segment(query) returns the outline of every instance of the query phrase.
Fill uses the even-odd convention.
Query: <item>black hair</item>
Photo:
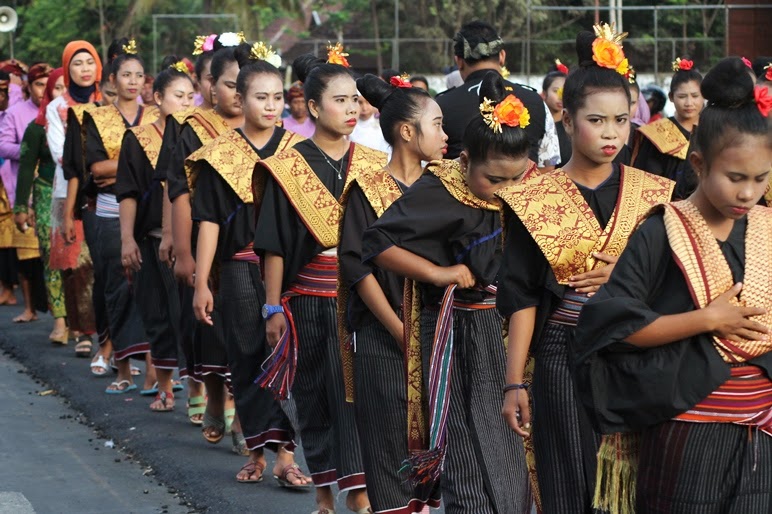
[[[133,54],[125,52],[124,47],[128,45],[130,41],[127,37],[114,39],[108,48],[108,67],[110,71],[110,74],[117,76],[118,73],[122,65],[126,62],[132,60],[138,61],[144,70],[144,63],[140,56],[135,53]]]
[[[400,123],[410,123],[415,127],[419,135],[421,134],[419,120],[424,109],[424,102],[432,97],[424,90],[416,87],[404,88],[397,87],[385,82],[375,75],[369,74],[356,80],[357,88],[365,99],[380,111],[380,125],[385,141],[393,147],[397,136],[397,129]]]
[[[512,158],[520,158],[527,155],[530,149],[530,144],[527,133],[520,127],[512,127],[502,124],[500,133],[494,132],[486,123],[481,115],[476,115],[466,127],[462,141],[464,149],[468,152],[470,161],[478,162],[486,160],[492,153]],[[481,84],[479,95],[481,101],[486,98],[494,102],[494,106],[503,100],[510,94],[507,89],[503,78],[497,72],[491,71],[485,75]]]
[[[501,45],[495,45],[499,48],[487,55],[471,56],[465,56],[465,47],[468,46],[473,51],[481,44],[489,44],[500,40],[500,37],[495,28],[489,24],[480,20],[477,20],[464,24],[454,38],[454,55],[462,59],[471,65],[483,61],[498,61]]]
[[[380,78],[384,81],[388,83],[390,82],[392,78],[396,76],[401,76],[400,75],[399,71],[389,68],[387,68],[382,71],[380,75]]]
[[[210,73],[213,78],[213,82],[217,82],[230,64],[234,63],[238,64],[235,55],[235,51],[236,47],[222,47],[215,51],[214,50],[210,69]]]
[[[772,64],[772,56],[757,56],[752,63],[752,67],[753,71],[757,78],[761,81],[766,81],[765,77],[767,69],[766,71],[765,67]]]
[[[316,57],[312,54],[305,54],[296,58],[293,62],[292,66],[299,79],[303,84],[304,97],[307,103],[311,100],[319,103],[323,94],[326,89],[329,82],[336,77],[343,76],[347,76],[353,79],[353,74],[349,69],[341,65],[327,63],[323,60]]]
[[[251,54],[252,46],[248,43],[242,43],[235,49],[235,57],[240,69],[237,80],[236,88],[238,93],[245,97],[247,93],[250,79],[253,75],[260,74],[268,74],[275,75],[281,82],[282,78],[280,70],[268,62],[261,59],[252,59]]]
[[[181,78],[185,78],[193,84],[189,74],[171,67],[182,59],[175,55],[168,55],[163,60],[161,66],[161,70],[155,78],[153,85],[153,92],[163,94],[167,87],[176,80]]]
[[[617,90],[623,91],[629,103],[630,97],[628,79],[615,70],[599,66],[594,62],[593,57],[592,45],[596,38],[594,34],[588,31],[578,33],[576,40],[576,48],[579,66],[569,73],[565,82],[563,90],[563,106],[570,113],[575,113],[583,107],[587,96],[596,92]]]
[[[429,84],[428,80],[425,76],[419,75],[414,75],[410,77],[409,81],[412,85],[416,82],[421,82],[425,83],[428,88]]]
[[[653,103],[650,107],[651,115],[657,114],[663,111],[667,101],[667,97],[662,89],[655,85],[649,85],[640,90],[648,104],[648,102],[653,100]]]
[[[206,51],[199,55],[195,63],[194,67],[194,71],[196,76],[199,81],[202,80],[202,75],[207,64],[211,62],[215,51]]]
[[[566,78],[567,75],[564,73],[556,70],[548,72],[543,80],[542,87],[542,91],[547,92],[552,85],[554,81],[558,78]]]
[[[703,79],[703,77],[695,67],[688,70],[680,70],[675,71],[670,84],[670,95],[674,94],[678,88],[682,85],[693,81],[700,85]],[[750,70],[746,67],[744,71],[748,72]]]
[[[772,148],[772,132],[770,128],[769,118],[763,116],[755,102],[754,89],[755,85],[753,80],[747,72],[747,66],[739,57],[728,57],[716,64],[705,77],[701,84],[701,94],[709,102],[700,115],[699,125],[694,136],[696,150],[701,152],[708,168],[712,159],[726,148],[735,145],[742,136],[766,136],[768,145]]]

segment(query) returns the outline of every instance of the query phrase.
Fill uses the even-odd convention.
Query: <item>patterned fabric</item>
[[[596,252],[603,252],[615,256],[620,255],[630,235],[639,222],[653,206],[669,201],[675,184],[671,181],[627,166],[621,166],[619,196],[614,212],[605,229],[601,228],[592,210],[583,197],[578,188],[562,169],[529,180],[527,184],[510,187],[497,193],[512,209],[529,231],[549,263],[559,284],[567,284],[571,276],[607,265],[591,256]]]
[[[284,192],[308,230],[323,248],[337,247],[339,235],[339,226],[342,215],[342,209],[338,199],[333,196],[297,150],[292,149],[276,154],[262,162]],[[370,172],[374,169],[382,169],[386,164],[387,156],[382,152],[352,143],[344,190],[355,179],[361,174]]]
[[[157,126],[153,123],[132,127],[128,129],[134,134],[145,153],[153,169],[155,169],[161,149],[163,135]]]
[[[0,248],[13,248],[13,242],[14,234],[17,230],[15,225],[13,211],[4,187],[0,182]]]
[[[100,136],[109,160],[117,160],[120,152],[123,136],[126,129],[123,116],[115,105],[109,105],[102,107],[90,110],[86,112],[92,119],[98,131]],[[137,126],[152,123],[158,119],[159,113],[157,107],[146,107],[140,106],[141,113]]]
[[[668,118],[664,118],[652,123],[640,127],[638,131],[650,141],[660,152],[685,160],[688,154],[689,141],[672,121]]]
[[[198,171],[197,162],[206,161],[214,168],[242,201],[247,204],[254,203],[252,176],[252,171],[260,158],[251,144],[237,130],[229,130],[206,145],[200,148],[186,159],[185,169],[190,191],[194,195]],[[282,151],[305,139],[293,133],[285,132],[277,149],[277,153]],[[261,197],[264,187],[258,189],[258,193]]]
[[[186,123],[191,126],[201,142],[203,147],[220,135],[230,130],[230,128],[223,118],[213,110],[206,110],[198,108],[184,119]]]
[[[49,260],[51,251],[51,215],[52,185],[37,177],[33,183],[33,205],[36,222],[35,227],[40,245],[41,254],[44,266],[44,273],[48,294],[49,307],[54,318],[59,318],[67,316],[61,271],[50,268]]]
[[[345,209],[352,183],[356,182],[369,202],[377,217],[380,217],[387,208],[402,195],[402,191],[394,178],[385,169],[374,173],[364,173],[351,182],[342,195],[340,205]],[[348,308],[349,294],[348,288],[344,287],[340,275],[339,268],[337,290],[338,328],[346,394],[346,399],[349,403],[354,401],[354,387],[353,362],[354,356],[352,340],[352,335],[348,331],[346,320],[346,313]],[[339,239],[342,226],[340,223],[339,232]]]
[[[583,305],[589,298],[588,294],[584,293],[578,293],[573,289],[567,288],[565,294],[556,308],[550,315],[549,321],[553,323],[575,327],[577,324],[580,312]]]
[[[298,272],[296,282],[290,286],[288,291],[282,295],[281,304],[287,324],[287,329],[269,357],[262,365],[262,372],[255,382],[274,392],[278,399],[285,400],[289,397],[296,376],[298,356],[298,333],[290,303],[291,298],[298,296],[308,296],[328,298],[335,298],[337,294],[337,257],[322,255],[316,255],[311,262]]]
[[[664,221],[674,258],[683,272],[696,307],[704,308],[718,296],[732,287],[734,282],[732,273],[715,237],[697,208],[689,200],[664,205]],[[745,273],[739,301],[732,299],[733,303],[745,306],[762,307],[767,313],[754,319],[766,326],[772,325],[772,275],[769,271],[772,264],[772,237],[772,209],[756,206],[748,214],[748,225],[746,231],[746,246]],[[772,341],[748,341],[736,342],[714,336],[714,346],[726,363],[740,363],[772,351]]]

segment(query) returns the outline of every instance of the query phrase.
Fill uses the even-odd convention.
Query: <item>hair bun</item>
[[[378,110],[382,110],[384,104],[387,98],[393,94],[397,88],[384,81],[380,78],[372,74],[368,74],[356,80],[357,88],[364,98]]]
[[[497,104],[507,96],[506,85],[504,80],[499,73],[490,70],[483,78],[479,92],[480,101],[486,98]]]
[[[576,36],[576,49],[578,62],[581,67],[586,67],[595,65],[595,62],[593,58],[593,43],[595,42],[596,36],[593,32],[583,31]]]
[[[117,57],[126,53],[124,47],[129,44],[129,38],[125,37],[120,37],[122,38],[117,38],[112,41],[108,48],[108,64],[115,60]]]
[[[239,68],[243,68],[251,62],[251,44],[247,42],[243,42],[238,45],[234,50],[234,56],[239,67]]]
[[[181,61],[181,58],[175,55],[168,55],[163,58],[161,65],[160,71],[166,70],[175,64]]]
[[[312,54],[303,54],[295,59],[293,62],[292,67],[296,74],[300,82],[305,82],[310,72],[316,67],[326,62]]]
[[[718,62],[708,73],[704,78],[701,84],[701,92],[704,98],[712,105],[728,108],[735,108],[754,100],[754,82],[745,63],[738,57],[728,57]]]

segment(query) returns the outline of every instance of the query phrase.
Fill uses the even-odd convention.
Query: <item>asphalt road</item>
[[[47,339],[52,323],[49,315],[29,324],[13,324],[10,319],[21,312],[21,307],[1,306],[0,314],[0,403],[3,407],[0,425],[0,514],[55,513],[224,513],[307,514],[316,509],[313,491],[298,492],[281,489],[271,476],[274,455],[268,452],[269,467],[262,484],[238,484],[234,477],[246,459],[230,452],[229,436],[218,445],[210,445],[202,437],[199,428],[188,423],[185,407],[186,392],[177,393],[179,407],[172,413],[151,413],[148,408],[150,400],[134,392],[118,396],[105,395],[103,391],[111,379],[93,377],[89,371],[89,360],[75,358],[73,344],[66,347],[51,344]],[[307,471],[300,448],[296,458],[303,469]],[[340,497],[336,511],[345,512],[344,497]],[[114,448],[105,447],[106,441],[113,441]],[[55,391],[42,397],[39,392]]]

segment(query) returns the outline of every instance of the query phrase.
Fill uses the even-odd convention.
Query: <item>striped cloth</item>
[[[282,297],[281,303],[287,323],[287,329],[269,357],[262,365],[262,372],[255,381],[262,387],[269,389],[281,400],[286,400],[289,396],[294,380],[297,369],[298,341],[297,330],[290,304],[290,299],[296,295],[331,298],[337,298],[337,257],[329,254],[318,254],[297,275],[296,281]]]
[[[115,195],[103,193],[98,193],[96,201],[96,216],[103,218],[119,218],[119,204]]]
[[[246,247],[240,250],[234,254],[230,259],[234,261],[248,262],[258,264],[260,263],[260,259],[255,253],[253,249],[253,244],[251,241]]]
[[[675,420],[700,423],[730,423],[757,427],[768,435],[772,435],[772,382],[760,368],[753,366],[732,366],[730,378],[709,396],[687,411],[677,416]]]
[[[574,327],[577,325],[580,312],[582,307],[590,297],[585,293],[579,293],[568,287],[560,303],[548,319],[553,323]]]

